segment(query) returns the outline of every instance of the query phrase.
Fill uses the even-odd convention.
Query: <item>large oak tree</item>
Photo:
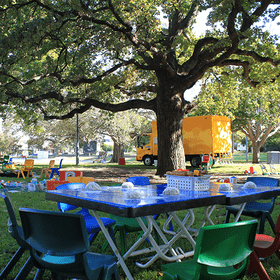
[[[272,65],[275,69],[273,80],[279,76],[278,53],[263,53],[263,29],[254,24],[263,20],[274,20],[279,14],[279,2],[270,0],[255,1],[233,0],[213,0],[209,1],[187,0],[69,0],[2,0],[0,6],[0,101],[8,106],[1,106],[2,111],[13,109],[26,118],[37,117],[42,111],[46,119],[61,119],[68,118],[94,107],[114,112],[137,108],[150,109],[156,113],[158,122],[159,153],[158,158],[158,174],[163,175],[166,171],[184,167],[185,161],[182,143],[181,121],[193,106],[184,99],[184,93],[195,85],[210,68],[217,67],[231,66],[243,69],[243,78],[254,87],[259,81],[250,75],[250,67],[256,61]],[[207,9],[211,10],[208,18],[210,29],[202,38],[196,38],[191,32],[199,12]],[[252,48],[252,42],[258,41],[257,47]],[[272,10],[268,9],[271,3],[276,4]]]

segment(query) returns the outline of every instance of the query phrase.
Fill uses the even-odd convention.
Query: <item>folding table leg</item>
[[[240,208],[235,217],[234,222],[238,222],[239,219],[246,205],[246,203],[242,203],[244,204],[241,204]]]
[[[109,244],[113,251],[113,252],[118,259],[118,264],[120,264],[126,275],[129,280],[133,280],[133,278],[126,264],[125,263],[123,258],[117,248],[113,240],[108,232],[101,219],[97,212],[95,210],[91,210],[99,225]]]

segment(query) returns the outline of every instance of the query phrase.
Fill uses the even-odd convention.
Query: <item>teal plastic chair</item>
[[[272,219],[271,214],[273,211],[276,197],[272,197],[268,202],[255,201],[247,203],[241,215],[257,218],[259,220],[259,224],[258,233],[263,235],[264,231],[266,219],[268,221],[275,235],[275,224]],[[257,176],[253,177],[248,177],[246,182],[253,182],[258,186],[262,186],[279,187],[279,180],[274,178],[266,177],[260,177]],[[236,216],[241,206],[239,205],[226,206],[227,213],[226,211],[225,223],[228,223],[230,219],[230,215],[232,214]]]
[[[89,252],[90,246],[87,235],[87,231],[83,215],[81,214],[65,213],[32,209],[24,208],[19,209],[25,241],[30,245],[30,255],[35,266],[43,270],[49,270],[57,279],[57,276],[82,279],[99,280],[119,279],[117,264],[117,258],[114,256],[105,255]],[[43,275],[42,273],[33,279],[42,279]]]
[[[246,273],[250,259],[250,255],[253,251],[255,238],[258,224],[259,223],[255,220],[241,222],[215,225],[211,226],[206,226],[201,228],[197,239],[194,255],[192,260],[167,264],[161,267],[164,272],[163,275],[163,280],[196,280],[200,279],[215,280],[239,279],[243,277]]]
[[[25,242],[22,229],[17,223],[17,222],[13,205],[8,192],[6,189],[1,189],[0,197],[4,199],[9,216],[8,223],[8,230],[11,236],[18,242],[19,248],[5,267],[0,274],[0,279],[4,279],[8,276],[11,271],[22,257],[25,251],[30,249],[30,246]],[[20,280],[26,278],[31,270],[34,266],[32,262],[31,257],[29,257],[24,265],[20,270],[15,279],[15,280],[19,279]]]

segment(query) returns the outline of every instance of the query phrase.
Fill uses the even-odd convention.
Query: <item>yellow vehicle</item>
[[[231,159],[232,144],[231,133],[231,123],[229,118],[224,116],[215,116],[209,115],[207,116],[188,117],[183,120],[182,130],[183,136],[183,146],[184,148],[186,161],[189,161],[193,167],[198,167],[201,162],[201,156],[207,154],[213,158],[213,163],[218,160],[222,160]],[[152,133],[147,133],[140,135],[137,139],[137,144],[136,151],[137,149],[136,161],[143,161],[146,166],[152,165],[157,158],[158,154],[157,127],[157,121],[152,121]]]

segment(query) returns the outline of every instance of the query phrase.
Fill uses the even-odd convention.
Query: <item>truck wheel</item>
[[[201,158],[198,156],[194,157],[193,157],[190,162],[192,167],[197,168],[200,166],[201,162]]]
[[[146,158],[145,156],[143,160],[144,164],[144,165],[149,166],[151,166],[153,164],[153,160],[151,156],[146,156]]]

